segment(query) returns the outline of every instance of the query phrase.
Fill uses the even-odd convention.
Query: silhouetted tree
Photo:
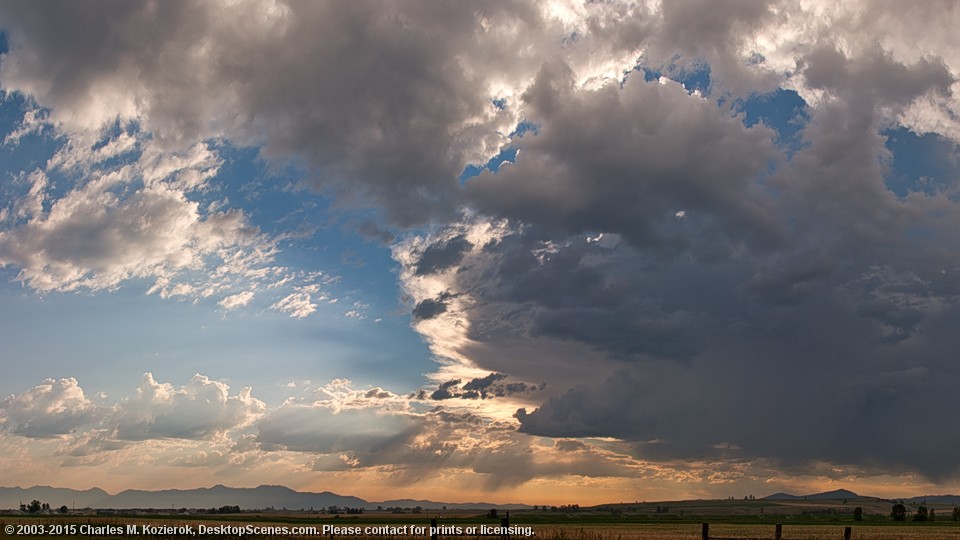
[[[855,522],[856,521],[862,521],[863,517],[863,511],[862,507],[857,506],[854,510],[853,514]]]
[[[60,514],[66,514],[69,512],[69,508],[65,505],[62,505],[58,510]]]
[[[32,500],[27,507],[27,512],[34,514],[39,512],[42,508],[42,503],[38,500]]]
[[[894,521],[905,521],[906,517],[906,507],[901,503],[897,503],[893,505],[891,512],[891,516]]]
[[[913,521],[924,522],[928,520],[928,509],[922,505],[918,507],[916,514],[913,517]]]
[[[955,507],[952,512],[952,518],[954,522],[960,522],[960,506],[955,506]]]
[[[495,509],[490,509],[487,514],[488,519],[489,518],[496,518],[498,517],[498,513],[497,509],[493,508]]]
[[[933,521],[935,521],[935,511],[932,507],[929,511],[929,515],[928,520],[932,522]]]

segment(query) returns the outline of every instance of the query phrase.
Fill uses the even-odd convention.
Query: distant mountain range
[[[425,509],[487,509],[491,508],[508,509],[530,508],[530,505],[514,504],[502,505],[484,502],[468,503],[448,503],[409,499],[372,502],[356,497],[339,495],[328,491],[319,493],[295,491],[287,487],[263,485],[255,488],[234,488],[218,485],[209,488],[152,491],[126,490],[112,495],[99,488],[84,490],[38,486],[29,488],[11,487],[0,487],[0,509],[18,509],[21,502],[28,503],[33,500],[49,503],[54,509],[64,505],[70,508],[120,509],[217,508],[224,506],[238,506],[243,510],[269,508],[294,510],[325,509],[331,506],[371,509],[396,507],[409,508],[420,506]]]
[[[861,496],[851,491],[843,489],[829,491],[807,495],[796,495],[785,493],[776,493],[763,498],[765,500],[825,500],[846,499],[859,498]]]
[[[218,508],[224,506],[238,506],[244,510],[273,508],[279,510],[320,510],[332,506],[368,509],[399,507],[404,508],[421,507],[425,510],[450,509],[528,509],[532,506],[521,504],[496,504],[485,502],[463,503],[449,503],[426,500],[403,499],[372,502],[356,497],[340,495],[332,492],[299,492],[283,486],[264,485],[254,488],[235,488],[218,485],[212,487],[183,490],[176,489],[155,491],[127,490],[112,495],[99,488],[84,490],[38,486],[29,488],[11,487],[0,487],[0,509],[17,509],[21,503],[39,500],[55,508],[65,505],[70,508],[121,509]],[[878,497],[865,496],[843,489],[805,495],[796,495],[788,493],[776,493],[761,499],[772,501],[805,500],[810,501],[873,499]],[[960,495],[930,495],[902,499],[909,504],[943,504],[960,505]]]
[[[787,493],[776,493],[763,498],[763,500],[806,500],[808,501],[827,500],[855,499],[859,498],[878,499],[878,497],[860,495],[851,491],[843,489],[829,491],[806,495],[795,495]],[[911,504],[934,503],[960,505],[960,495],[927,495],[908,498],[903,498],[903,502]]]
[[[925,503],[929,504],[936,503],[957,505],[960,506],[960,495],[932,495],[930,496],[915,497],[907,499],[903,499],[905,503],[914,504],[921,504]]]

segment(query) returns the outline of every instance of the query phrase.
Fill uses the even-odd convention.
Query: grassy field
[[[701,536],[701,524],[663,524],[649,523],[630,526],[614,526],[610,525],[590,526],[541,527],[536,529],[536,538],[543,540],[699,540]],[[852,526],[852,540],[960,540],[960,527],[880,526]],[[836,525],[784,525],[782,540],[842,540],[844,526]],[[770,525],[744,524],[712,524],[710,528],[711,537],[736,538],[774,538],[774,527]]]
[[[841,540],[845,526],[851,526],[854,540],[960,540],[960,524],[950,520],[952,507],[948,505],[927,505],[936,511],[937,522],[893,522],[889,516],[892,501],[868,498],[829,501],[707,500],[619,503],[569,512],[519,510],[510,513],[510,526],[531,527],[533,535],[529,540],[696,540],[701,539],[701,523],[710,523],[711,538],[774,538],[775,523],[783,524],[783,540]],[[13,537],[3,529],[12,525],[18,536],[40,537],[36,533],[42,529],[44,536],[93,539],[126,536],[127,526],[189,526],[199,533],[200,527],[273,527],[273,532],[241,535],[248,540],[267,538],[322,538],[326,540],[408,540],[429,538],[429,533],[410,531],[411,526],[429,527],[431,518],[436,518],[439,525],[451,527],[498,526],[507,512],[500,511],[497,518],[488,517],[484,510],[425,510],[421,514],[377,512],[336,516],[311,512],[247,512],[230,515],[149,515],[133,516],[27,515],[21,514],[0,516],[0,537]],[[321,531],[324,524],[360,531],[369,526],[408,527],[407,533],[374,535],[354,534],[285,534],[274,532],[284,528],[313,527]],[[853,512],[859,506],[863,512],[863,521],[854,521]],[[451,540],[482,537],[464,534],[460,536],[440,536]],[[206,538],[230,538],[238,535],[206,534]],[[198,537],[175,534],[166,534],[165,538]],[[909,516],[916,512],[916,505],[907,505]],[[104,527],[114,527],[113,532],[97,534]],[[75,534],[81,525],[86,525],[86,534]],[[528,540],[525,536],[514,535],[510,540]],[[485,536],[484,540],[501,540],[495,536]]]
[[[190,525],[196,530],[199,525],[212,526],[226,524],[237,527],[251,526],[317,526],[334,523],[340,526],[355,526],[380,523],[430,525],[428,516],[416,516],[420,519],[398,519],[385,516],[366,516],[356,519],[331,517],[306,519],[299,515],[268,516],[244,514],[230,517],[199,516],[187,518],[173,516],[167,517],[5,516],[0,518],[0,537],[16,537],[1,531],[7,526],[46,525],[46,535],[64,538],[117,538],[126,534],[63,534],[69,525],[101,527],[108,526],[126,530],[127,525]],[[511,525],[522,525],[525,520],[534,533],[530,540],[697,540],[701,538],[701,521],[696,519],[631,522],[590,521],[584,518],[580,522],[548,523],[540,516],[528,515],[526,520],[511,518]],[[852,526],[852,538],[856,540],[960,540],[960,525],[950,522],[920,523],[887,521],[874,523],[809,522],[793,523],[783,519],[783,540],[841,540],[845,526]],[[711,537],[736,538],[774,538],[774,523],[740,523],[720,514],[709,519]],[[377,536],[360,534],[330,535],[287,535],[271,533],[267,534],[246,534],[242,537],[251,540],[263,538],[323,538],[327,540],[407,540],[429,538],[429,534],[386,535]],[[440,521],[445,524],[480,525],[494,526],[496,522],[477,515],[460,515]],[[446,538],[465,540],[479,536],[446,536]],[[164,538],[198,537],[167,533]],[[229,538],[237,535],[205,535],[209,538]],[[526,540],[525,536],[513,536],[511,540]],[[59,528],[59,534],[51,535],[52,528]],[[487,535],[486,539],[500,540]]]

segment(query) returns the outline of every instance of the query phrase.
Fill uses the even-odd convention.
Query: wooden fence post
[[[782,540],[782,524],[776,524],[775,531],[775,540]]]
[[[701,540],[709,540],[709,524],[707,523],[703,523],[702,526]]]
[[[438,522],[436,518],[431,518],[430,525],[432,530],[431,533],[431,540],[438,540],[438,535],[436,531]]]
[[[844,530],[844,540],[850,540],[851,536],[852,530],[850,526],[846,526]]]

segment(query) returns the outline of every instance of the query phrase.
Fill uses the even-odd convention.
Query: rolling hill
[[[380,502],[370,502],[357,497],[340,495],[330,492],[299,492],[283,486],[264,485],[254,488],[234,488],[221,485],[211,487],[183,490],[176,489],[155,491],[127,490],[112,495],[99,488],[84,490],[38,486],[29,488],[11,487],[0,487],[0,509],[17,509],[21,503],[28,503],[34,499],[49,503],[53,509],[65,505],[69,508],[104,508],[121,509],[218,508],[222,506],[238,506],[242,509],[259,509],[318,510],[333,506],[371,509],[395,507],[412,508],[418,506],[425,508],[487,509],[492,508],[510,509],[529,508],[529,505],[515,504],[499,505],[485,502],[469,503],[447,503],[424,500],[399,500]]]

